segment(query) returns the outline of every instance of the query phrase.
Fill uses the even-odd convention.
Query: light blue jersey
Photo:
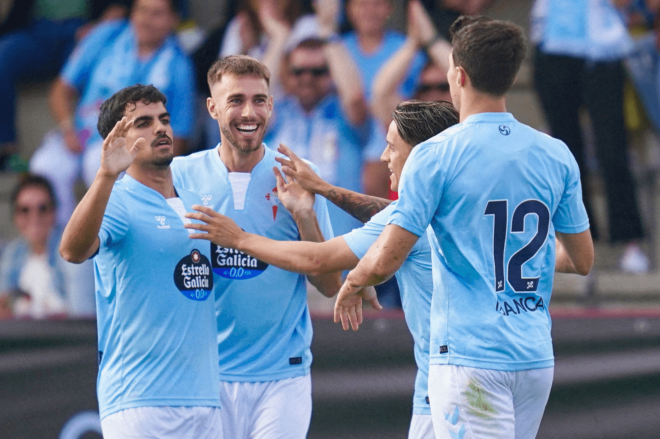
[[[98,395],[101,418],[124,409],[151,406],[220,406],[217,378],[218,368],[214,306],[212,294],[213,278],[208,245],[190,239],[182,219],[162,195],[127,175],[114,185],[99,232],[100,246],[94,261],[95,267],[99,358]],[[185,209],[201,201],[199,197],[185,190],[176,189]]]
[[[152,55],[144,58],[138,56],[135,31],[127,20],[105,22],[97,26],[80,42],[62,70],[60,77],[67,84],[76,89],[80,97],[76,110],[74,121],[81,144],[85,146],[102,141],[97,129],[97,124],[101,104],[122,88],[139,83],[155,85],[167,98],[167,106],[170,110],[173,130],[177,137],[187,138],[192,135],[194,123],[194,103],[195,99],[194,72],[192,63],[179,46],[175,36],[171,34]]]
[[[271,381],[300,376],[309,373],[312,358],[310,350],[312,328],[307,302],[305,276],[279,269],[235,250],[224,248],[211,244],[212,264],[215,275],[216,308],[220,370],[220,380],[227,381],[254,382]],[[219,149],[215,148],[185,157],[175,158],[172,167],[175,185],[187,188],[201,195],[206,205],[231,218],[245,231],[277,240],[289,241],[300,239],[298,228],[292,216],[277,198],[276,183],[272,168],[279,165],[274,158],[282,155],[266,147],[264,156],[252,171],[243,209],[236,209],[228,172],[219,155]],[[321,231],[326,239],[333,238],[325,200],[317,195],[315,209]]]
[[[565,144],[518,122],[508,113],[482,113],[469,117],[464,121],[414,148],[403,169],[398,203],[388,221],[419,236],[423,235],[430,223],[434,233],[434,290],[431,312],[430,364],[447,364],[507,371],[550,367],[554,365],[548,308],[553,282],[555,262],[555,230],[564,233],[579,233],[588,229],[589,222],[583,205],[578,166]]]
[[[402,305],[406,321],[414,340],[414,353],[418,371],[415,383],[415,390],[413,400],[413,414],[430,415],[430,406],[428,402],[429,342],[430,336],[430,312],[433,287],[431,256],[431,251],[427,237],[422,237],[417,242],[396,275],[400,290]],[[343,236],[347,244],[357,257],[361,259],[380,235],[385,227],[388,219],[397,202],[396,201],[372,217],[370,221],[361,228],[353,231]]]

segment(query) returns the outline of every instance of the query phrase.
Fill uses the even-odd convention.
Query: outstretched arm
[[[365,287],[379,284],[391,277],[401,266],[407,257],[410,251],[420,237],[396,225],[391,224],[386,226],[383,232],[355,268],[348,275],[338,295],[334,310],[334,322],[341,320],[344,329],[348,328],[349,322],[352,329],[357,330],[362,319],[361,300],[359,294]]]
[[[187,218],[199,220],[203,223],[188,223],[184,227],[204,232],[189,235],[193,239],[205,239],[223,247],[236,249],[269,264],[285,270],[313,276],[351,269],[357,265],[358,259],[348,246],[342,236],[323,242],[293,241],[277,241],[258,235],[245,232],[231,219],[207,207],[196,205],[192,207],[197,212],[185,214]]]
[[[74,211],[64,231],[60,245],[60,253],[65,260],[75,263],[82,263],[96,252],[99,246],[98,234],[100,230],[105,210],[114,184],[120,173],[127,169],[133,161],[138,152],[145,145],[145,139],[139,138],[130,148],[126,144],[125,134],[133,124],[133,120],[129,120],[124,116],[115,126],[103,142],[101,165],[94,181],[85,195]]]
[[[332,185],[326,182],[319,176],[314,171],[311,167],[294,153],[286,145],[280,144],[278,151],[289,157],[289,161],[279,157],[275,159],[282,165],[282,172],[288,177],[296,181],[303,188],[309,192],[321,195],[360,221],[364,223],[368,222],[374,215],[382,210],[390,204],[391,200],[362,194]]]
[[[301,188],[299,184],[294,181],[286,182],[277,167],[273,168],[276,179],[278,196],[283,205],[290,211],[298,227],[300,235],[302,241],[321,243],[326,241],[320,229],[314,208],[315,198],[314,194],[308,192]],[[308,275],[308,279],[321,293],[327,297],[333,297],[337,292],[341,285],[340,272],[326,272],[312,275]]]

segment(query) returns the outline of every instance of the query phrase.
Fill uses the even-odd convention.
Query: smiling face
[[[39,249],[45,246],[49,235],[55,223],[55,206],[47,190],[41,186],[31,185],[22,189],[18,195],[14,207],[14,222],[20,234],[30,245],[32,249]]]
[[[220,129],[222,144],[228,144],[240,152],[247,154],[257,151],[261,148],[268,121],[272,112],[273,98],[269,94],[269,88],[265,79],[258,76],[239,76],[232,74],[226,74],[211,86],[211,97],[207,99],[207,107],[211,117],[217,120]]]
[[[397,192],[403,168],[413,148],[413,147],[404,141],[399,134],[396,124],[393,120],[390,124],[386,138],[387,145],[381,157],[381,161],[386,163],[390,172],[391,190]]]
[[[170,123],[170,115],[162,102],[146,104],[141,101],[134,104],[127,104],[124,115],[135,122],[126,135],[126,146],[132,146],[138,138],[143,137],[146,142],[145,147],[141,149],[135,159],[134,163],[140,166],[159,169],[167,168],[173,159],[173,132]]]

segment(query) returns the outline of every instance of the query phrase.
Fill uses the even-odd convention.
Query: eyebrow
[[[234,98],[244,98],[247,96],[243,93],[238,93],[230,95],[229,95],[226,100],[230,100]],[[260,93],[262,94],[256,94],[252,97],[255,98],[268,98],[268,95],[266,94]]]
[[[134,124],[137,124],[143,121],[149,121],[153,120],[153,116],[149,115],[145,115],[134,119]],[[159,115],[158,114],[158,118],[161,119],[166,117],[170,117],[170,112],[166,112]]]

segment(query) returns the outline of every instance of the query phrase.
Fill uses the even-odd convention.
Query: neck
[[[176,196],[173,184],[172,175],[169,166],[164,169],[140,167],[133,165],[127,169],[127,174],[129,175],[137,181],[154,190],[161,194],[165,198],[172,198]]]
[[[163,42],[159,42],[158,44],[140,43],[138,43],[138,56],[141,58],[145,58],[150,56],[162,46]]]
[[[367,34],[358,34],[358,40],[360,47],[364,53],[370,53],[378,49],[382,42],[384,35],[383,31],[376,32]]]
[[[34,243],[30,243],[30,248],[31,252],[35,255],[41,255],[46,253],[46,250],[47,246],[46,242],[37,242],[39,243],[32,242]]]
[[[460,115],[460,122],[462,122],[470,116],[476,114],[482,113],[503,112],[507,112],[506,107],[506,96],[494,97],[482,93],[478,93],[463,91],[461,102]]]
[[[264,155],[265,151],[263,144],[256,150],[248,153],[242,152],[233,146],[223,136],[219,150],[219,154],[222,161],[230,172],[251,172],[254,167],[260,162]]]

